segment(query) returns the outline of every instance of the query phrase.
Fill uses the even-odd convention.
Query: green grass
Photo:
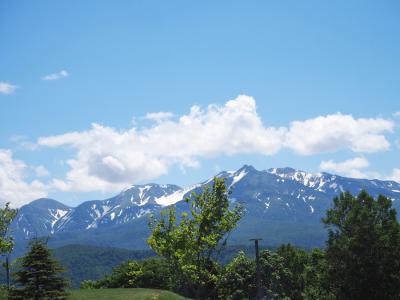
[[[7,300],[8,296],[7,297],[7,293],[4,289],[0,289],[0,300]]]
[[[119,288],[117,289],[104,289],[82,290],[76,290],[72,291],[68,299],[73,300],[129,300],[181,300],[188,299],[168,291],[151,289],[145,289],[139,288],[129,289]]]

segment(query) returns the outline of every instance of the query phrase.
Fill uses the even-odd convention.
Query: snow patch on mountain
[[[176,203],[179,201],[183,200],[186,194],[187,194],[198,187],[202,185],[200,184],[196,184],[187,188],[176,191],[173,193],[169,195],[163,196],[155,199],[155,202],[160,205],[163,206],[168,206]]]
[[[69,210],[55,209],[50,209],[50,208],[48,209],[49,213],[53,218],[51,221],[51,233],[54,233],[54,225],[69,212]]]
[[[229,187],[230,188],[234,186],[236,184],[248,174],[249,173],[245,170],[241,170],[239,174],[237,174],[234,176],[232,181]]]
[[[394,204],[397,208],[400,197],[400,184],[390,181],[371,180],[348,178],[326,173],[310,173],[289,168],[276,168],[263,171],[259,171],[250,166],[245,166],[235,171],[222,171],[215,177],[224,178],[228,188],[233,187],[229,196],[231,203],[237,202],[244,204],[247,218],[265,218],[273,221],[288,220],[299,222],[307,222],[312,219],[319,222],[334,197],[344,191],[349,191],[353,194],[357,194],[361,189],[365,189],[373,195],[383,194],[393,200],[398,199]],[[182,200],[194,190],[197,194],[203,188],[212,184],[214,176],[206,181],[184,188],[175,185],[167,184],[160,185],[152,183],[141,185],[131,186],[112,198],[85,202],[74,208],[71,208],[51,199],[39,199],[20,209],[19,215],[15,220],[14,232],[24,239],[37,235],[46,236],[63,231],[75,231],[96,228],[100,229],[131,222],[151,214],[157,214],[166,206],[173,205]],[[177,206],[182,210],[186,206]]]

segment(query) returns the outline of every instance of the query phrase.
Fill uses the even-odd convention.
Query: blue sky
[[[174,183],[184,186],[206,179],[220,170],[237,168],[246,163],[261,169],[272,167],[289,166],[314,172],[325,171],[350,176],[400,180],[399,130],[400,92],[400,3],[396,1],[79,1],[10,1],[0,1],[0,201],[11,201],[17,206],[41,196],[49,196],[72,205],[88,199],[101,199],[114,194],[124,185],[145,182]]]

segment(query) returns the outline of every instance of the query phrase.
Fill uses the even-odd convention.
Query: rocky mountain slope
[[[343,191],[349,191],[355,195],[363,188],[373,195],[382,194],[392,199],[395,207],[400,210],[400,184],[392,181],[371,180],[348,178],[326,173],[310,173],[289,168],[276,168],[260,171],[246,165],[235,171],[224,171],[215,176],[225,178],[226,185],[231,190],[230,199],[232,203],[238,202],[244,205],[246,213],[231,238],[232,243],[247,243],[248,239],[256,236],[264,239],[266,244],[273,246],[285,242],[289,242],[305,247],[322,246],[327,235],[320,221],[330,206],[333,198]],[[175,205],[180,212],[188,209],[187,203],[182,200],[193,192],[199,193],[207,185],[213,183],[211,179],[184,189],[175,185],[160,185],[156,184],[134,185],[112,198],[104,200],[86,201],[76,207],[69,207],[55,200],[49,199],[38,199],[22,207],[12,226],[13,233],[17,241],[25,241],[36,236],[50,236],[50,242],[58,246],[75,243],[131,248],[145,248],[148,234],[147,222],[149,214],[157,213],[168,205]]]

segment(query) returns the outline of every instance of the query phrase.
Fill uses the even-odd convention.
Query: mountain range
[[[400,184],[393,181],[359,179],[344,177],[327,173],[311,173],[290,168],[274,168],[259,171],[247,164],[235,171],[223,171],[215,176],[224,179],[231,192],[229,196],[231,202],[244,204],[245,214],[230,238],[231,244],[248,244],[250,238],[259,237],[270,247],[289,242],[306,248],[323,246],[326,238],[326,232],[320,220],[332,203],[332,199],[344,191],[348,191],[355,195],[364,189],[374,196],[382,194],[392,199],[394,208],[400,210]],[[12,225],[12,233],[16,241],[16,251],[21,252],[30,238],[44,236],[49,237],[49,245],[55,247],[73,244],[81,244],[136,249],[147,249],[146,240],[149,234],[148,223],[148,216],[153,213],[157,215],[161,210],[170,205],[175,205],[178,212],[188,211],[189,205],[183,200],[193,192],[198,193],[206,186],[212,184],[213,177],[205,181],[186,188],[171,184],[163,185],[151,183],[144,185],[133,185],[110,199],[87,201],[73,208],[53,199],[38,199],[20,208],[17,216]]]

